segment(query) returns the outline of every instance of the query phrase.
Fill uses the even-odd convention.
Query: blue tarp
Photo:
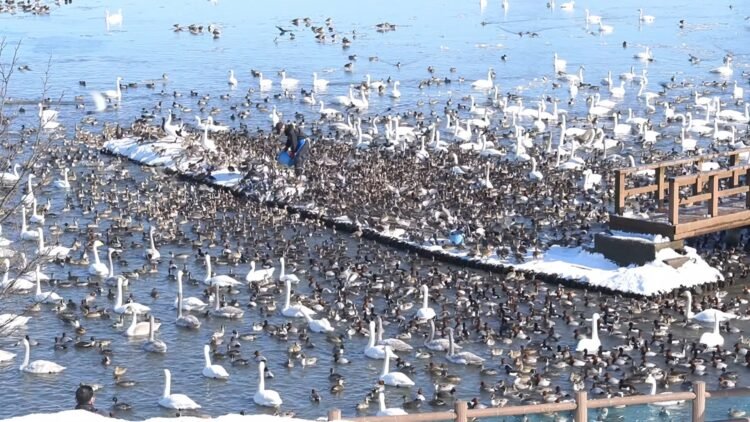
[[[277,160],[280,164],[288,167],[292,167],[294,166],[294,162],[293,158],[289,155],[287,151],[283,151],[278,154]]]

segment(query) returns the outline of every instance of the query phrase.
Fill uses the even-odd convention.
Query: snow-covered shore
[[[68,410],[55,413],[33,414],[5,419],[2,421],[11,422],[57,422],[61,421],[82,422],[106,422],[121,421],[122,419],[111,418],[83,410]],[[268,415],[247,415],[230,414],[208,419],[201,417],[182,416],[179,420],[183,422],[213,421],[218,422],[312,422],[308,420],[293,418],[272,416]],[[157,417],[145,420],[144,422],[165,422],[169,421],[173,422],[175,418],[167,418]]]
[[[378,237],[386,238],[410,247],[428,251],[436,256],[452,260],[461,259],[484,268],[494,268],[500,270],[511,267],[521,271],[528,271],[599,289],[645,296],[649,296],[718,281],[723,278],[720,272],[706,263],[692,248],[685,248],[688,262],[676,269],[662,261],[680,255],[676,251],[667,248],[660,251],[654,261],[641,266],[620,267],[597,253],[590,252],[580,247],[573,248],[554,246],[536,258],[529,255],[524,263],[511,262],[494,254],[482,257],[470,256],[466,249],[451,246],[447,238],[421,242],[406,238],[405,230],[397,229],[386,232],[378,232],[371,228],[361,228]],[[187,176],[197,176],[188,170],[190,159],[185,157],[179,141],[144,143],[131,138],[106,141],[103,148],[110,153],[122,156],[146,165],[163,166]],[[243,176],[236,172],[218,169],[212,172],[212,179],[201,178],[204,182],[231,189],[237,189]],[[660,243],[667,239],[627,233],[615,233],[616,236],[640,238],[642,241]],[[319,216],[334,223],[352,224],[348,217]]]

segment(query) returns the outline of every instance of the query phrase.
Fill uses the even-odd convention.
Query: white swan
[[[383,391],[379,391],[379,410],[375,416],[401,416],[409,414],[403,409],[401,408],[386,408],[384,393]]]
[[[399,88],[400,82],[401,81],[395,81],[391,92],[390,97],[396,99],[401,97],[401,93]]]
[[[259,269],[256,268],[256,264],[254,260],[250,264],[250,270],[244,279],[249,283],[263,281],[272,278],[275,271],[275,267]]]
[[[227,275],[220,275],[212,276],[212,271],[211,258],[209,254],[205,254],[206,272],[206,276],[204,280],[204,284],[211,286],[228,287],[240,285],[241,283],[232,277]]]
[[[494,85],[492,77],[492,69],[489,69],[487,75],[487,79],[478,79],[472,83],[472,88],[480,90],[485,90],[492,89]]]
[[[22,196],[21,200],[22,204],[27,207],[30,207],[33,202],[35,195],[33,189],[32,180],[36,177],[32,174],[27,175],[27,193]]]
[[[601,16],[597,15],[591,15],[588,9],[585,9],[586,21],[587,24],[597,24],[601,23]]]
[[[529,180],[534,181],[541,181],[544,179],[544,175],[541,171],[537,170],[537,162],[535,158],[531,156],[531,170],[528,175]]]
[[[655,21],[655,17],[651,15],[645,15],[643,10],[639,8],[638,10],[639,14],[639,21],[641,22],[648,23],[652,23]]]
[[[405,374],[401,372],[390,372],[389,368],[390,358],[391,356],[395,356],[388,345],[385,348],[386,354],[383,365],[383,370],[379,379],[387,385],[398,387],[411,387],[416,384]]]
[[[212,316],[229,319],[239,319],[244,315],[244,311],[236,307],[227,305],[221,306],[221,302],[219,294],[219,283],[214,284],[216,290],[214,299],[215,303],[215,307],[210,313]]]
[[[109,272],[105,281],[108,286],[112,286],[116,287],[118,285],[118,281],[122,282],[122,286],[129,286],[129,279],[121,275],[116,275],[115,272],[112,255],[116,252],[120,252],[122,251],[112,248],[108,248],[108,264]]]
[[[429,320],[430,328],[430,334],[429,339],[424,342],[424,346],[430,350],[437,351],[448,351],[450,347],[450,340],[442,338],[438,339],[434,339],[435,333],[435,327],[433,319]],[[462,347],[454,344],[453,346],[454,350],[462,349]]]
[[[37,201],[36,197],[32,199],[32,204],[31,211],[32,209],[32,214],[29,219],[29,222],[35,224],[44,225],[45,221],[45,216],[37,213]]]
[[[253,397],[254,402],[260,406],[271,407],[278,407],[283,403],[279,394],[273,390],[265,389],[265,362],[261,361],[258,365],[259,378],[257,390]]]
[[[167,353],[167,345],[161,340],[155,339],[154,320],[153,314],[149,319],[149,336],[148,340],[142,347],[145,351],[153,353]]]
[[[649,403],[652,405],[662,407],[674,406],[679,405],[685,402],[685,400],[674,400],[670,401],[665,401],[655,402]],[[644,382],[651,385],[650,395],[657,395],[656,390],[657,386],[656,385],[656,380],[650,373]],[[667,392],[663,392],[662,394],[670,394]]]
[[[18,173],[18,169],[21,165],[17,163],[13,167],[13,172],[6,172],[0,173],[0,186],[4,186],[7,187],[15,185],[20,180],[20,176]]]
[[[54,181],[54,185],[55,187],[60,189],[69,190],[71,187],[71,185],[68,178],[69,169],[70,168],[66,167],[63,170],[63,179],[61,180],[59,179]],[[2,178],[2,176],[0,176],[0,181]]]
[[[313,71],[313,88],[316,90],[324,90],[328,87],[329,81],[324,79],[319,79],[317,73]]]
[[[451,362],[456,364],[467,365],[480,365],[486,360],[480,357],[473,353],[469,352],[462,352],[456,353],[455,351],[453,333],[453,328],[449,328],[449,349],[446,355],[446,359]]]
[[[416,318],[420,320],[430,320],[435,318],[436,314],[434,310],[429,307],[429,288],[425,283],[421,288],[423,296],[423,303],[422,307],[418,310],[416,314]]]
[[[122,335],[126,337],[143,337],[148,336],[151,328],[150,320],[149,322],[137,322],[138,312],[132,312],[132,318],[130,326],[126,330],[122,332]],[[162,323],[154,323],[154,327],[153,330],[158,330]]]
[[[391,338],[383,339],[384,330],[383,328],[382,319],[379,315],[377,318],[378,330],[378,345],[390,346],[393,350],[405,352],[413,351],[413,347],[407,343],[399,339],[395,338]]]
[[[171,374],[168,369],[164,369],[165,383],[164,391],[162,396],[158,402],[159,405],[166,408],[178,410],[188,410],[201,408],[201,406],[195,402],[186,395],[182,394],[171,394]]]
[[[299,303],[293,304],[292,306],[290,302],[291,298],[291,281],[285,281],[286,289],[285,300],[285,304],[282,310],[282,314],[287,317],[296,318],[302,318],[302,317],[315,315],[315,311]]]
[[[45,110],[42,103],[38,103],[39,112],[40,124],[43,129],[53,129],[58,128],[60,124],[56,121],[58,116],[58,111],[49,109]]]
[[[591,338],[583,338],[579,340],[576,347],[576,351],[582,351],[586,350],[590,353],[596,353],[601,345],[598,333],[598,321],[601,316],[597,313],[592,314],[592,334]]]
[[[563,73],[566,71],[567,61],[558,57],[557,53],[554,53],[553,58],[553,66],[555,73]]]
[[[711,332],[704,332],[701,336],[699,340],[699,344],[705,344],[709,348],[713,348],[725,345],[724,344],[724,339],[720,332],[720,323],[718,319],[715,319],[713,329]]]
[[[67,257],[71,248],[60,246],[45,246],[44,242],[43,229],[41,228],[37,228],[38,236],[38,246],[37,253],[40,257],[54,259],[59,259]]]
[[[92,247],[92,251],[94,258],[94,263],[90,264],[88,270],[89,274],[101,277],[105,277],[110,273],[109,269],[106,264],[102,263],[99,257],[98,250],[98,246],[105,246],[100,240],[94,240]]]
[[[184,306],[182,302],[182,293],[181,288],[178,292],[177,301],[176,308],[177,306],[177,318],[175,322],[177,326],[189,329],[197,329],[201,327],[201,322],[193,315],[183,315],[182,312]],[[178,276],[178,280],[182,278]]]
[[[32,362],[29,362],[30,354],[30,346],[28,340],[24,337],[23,342],[25,351],[25,355],[23,363],[19,368],[20,371],[35,374],[48,374],[59,373],[65,370],[65,367],[53,362],[44,360],[36,360]]]
[[[122,77],[117,77],[116,79],[116,83],[115,90],[107,90],[103,92],[103,95],[108,98],[119,101],[122,97],[122,91],[121,93],[120,82],[122,81]]]
[[[105,10],[105,22],[108,29],[111,26],[121,26],[123,22],[123,17],[121,9],[118,9],[118,12],[110,14],[109,10]]]
[[[156,261],[160,259],[160,253],[156,247],[154,242],[154,238],[155,228],[151,225],[149,232],[149,239],[150,243],[149,247],[144,252],[144,257],[152,261]]]
[[[234,74],[234,71],[230,69],[229,72],[228,79],[228,83],[232,89],[236,88],[236,87],[238,84],[238,82]]]
[[[8,362],[14,359],[16,355],[15,353],[9,352],[2,350],[0,350],[0,363],[4,362]]]
[[[692,310],[692,295],[690,291],[685,291],[684,295],[687,297],[687,306],[686,311],[687,315],[687,319],[694,319],[697,321],[704,323],[712,323],[716,321],[721,322],[737,318],[737,315],[721,311],[713,308],[704,310],[698,314],[694,314]]]
[[[333,332],[334,329],[328,319],[324,318],[316,320],[311,318],[309,314],[303,313],[303,315],[307,322],[310,330],[317,333],[326,333]]]
[[[7,313],[3,314],[0,314],[0,334],[6,335],[26,326],[31,317],[24,316],[11,313]]]
[[[23,277],[19,277],[9,281],[9,273],[10,261],[6,257],[3,261],[5,267],[5,271],[3,277],[2,282],[0,282],[0,291],[5,292],[28,292],[35,288],[35,283]]]
[[[150,308],[148,306],[133,302],[123,304],[123,291],[122,293],[123,284],[122,280],[118,278],[117,281],[117,288],[116,301],[115,305],[113,309],[115,313],[120,314],[128,314],[135,313],[140,314],[145,313],[150,311]]]
[[[178,292],[178,296],[175,300],[174,307],[186,311],[193,311],[202,310],[209,305],[200,299],[196,297],[192,297],[182,298],[183,286],[183,282],[182,284],[184,274],[180,269],[177,273]],[[177,301],[182,300],[182,304],[180,307]]]
[[[220,365],[212,364],[210,356],[210,349],[209,345],[204,345],[204,355],[205,365],[202,371],[202,375],[207,378],[225,380],[229,378],[228,372]]]
[[[26,214],[25,207],[21,205],[21,227],[20,238],[23,240],[38,241],[40,237],[39,230],[42,229],[29,230],[26,221]]]
[[[41,288],[40,275],[39,277],[40,269],[38,264],[35,269],[36,287],[36,293],[34,299],[37,303],[57,303],[64,299],[55,292],[51,291],[46,292],[42,292]]]
[[[273,82],[271,79],[265,79],[263,78],[263,74],[259,72],[258,74],[259,78],[259,87],[261,91],[271,90]]]
[[[385,359],[385,346],[381,345],[376,346],[375,343],[377,334],[376,329],[375,321],[371,320],[369,324],[369,336],[368,345],[365,347],[364,352],[367,357],[373,359]]]
[[[280,273],[279,280],[284,282],[289,281],[294,284],[299,283],[299,279],[296,275],[292,274],[286,274],[285,267],[285,259],[286,258],[283,257],[279,258],[281,268]]]
[[[281,78],[282,78],[280,83],[283,89],[290,89],[295,87],[298,85],[299,81],[298,79],[288,78],[286,77],[286,73],[285,71],[281,71]]]

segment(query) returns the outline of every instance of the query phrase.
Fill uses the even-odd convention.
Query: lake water
[[[470,81],[486,78],[487,70],[493,67],[502,93],[514,92],[530,102],[549,95],[567,98],[566,87],[551,89],[546,78],[553,78],[552,59],[554,53],[567,60],[569,73],[585,65],[585,80],[596,85],[611,70],[615,76],[635,66],[636,73],[648,68],[649,89],[656,91],[659,83],[670,79],[700,81],[718,79],[708,71],[722,64],[722,58],[730,52],[734,58],[734,76],[747,91],[749,5],[724,1],[689,4],[672,0],[648,4],[633,2],[577,2],[573,11],[545,7],[545,1],[512,1],[506,10],[499,1],[479,2],[446,1],[268,2],[242,1],[88,1],[77,0],[71,5],[53,6],[50,16],[0,14],[0,35],[12,44],[20,40],[19,64],[29,65],[32,71],[15,73],[9,95],[29,111],[18,123],[29,122],[41,93],[44,68],[51,63],[46,97],[63,102],[55,106],[69,134],[85,113],[74,106],[75,96],[84,96],[90,109],[89,92],[113,89],[116,76],[140,86],[124,91],[121,109],[95,115],[99,121],[127,124],[161,100],[164,114],[174,100],[195,111],[177,114],[192,124],[199,106],[189,90],[213,97],[206,106],[222,108],[214,119],[225,122],[250,87],[257,91],[258,82],[249,72],[256,68],[275,81],[272,92],[249,94],[253,102],[280,93],[277,71],[284,70],[309,90],[313,71],[331,82],[328,90],[318,96],[326,102],[366,78],[400,80],[402,98],[372,95],[369,114],[414,110],[419,101],[437,100],[436,111],[451,97],[455,102],[471,92]],[[34,315],[27,332],[42,344],[32,349],[32,359],[49,359],[69,367],[62,375],[37,377],[17,372],[20,358],[0,368],[0,382],[5,387],[0,404],[0,417],[73,407],[73,392],[80,381],[105,384],[97,403],[104,409],[113,395],[135,407],[120,417],[136,419],[175,413],[156,406],[162,387],[161,368],[172,369],[174,392],[186,393],[202,405],[209,416],[238,411],[262,412],[251,403],[257,379],[256,367],[236,368],[222,361],[231,373],[230,381],[219,383],[202,378],[202,346],[223,321],[209,318],[198,333],[177,330],[172,324],[175,283],[165,281],[167,262],[160,263],[161,274],[146,275],[129,288],[140,302],[152,306],[154,315],[166,322],[158,335],[171,349],[165,357],[142,353],[140,341],[123,341],[107,321],[83,321],[89,336],[114,339],[115,364],[129,368],[127,377],[139,381],[134,388],[118,388],[112,384],[111,369],[100,364],[101,356],[94,350],[53,351],[52,336],[73,331],[48,309]],[[253,350],[262,350],[276,375],[267,385],[282,393],[284,408],[308,419],[323,416],[328,408],[340,407],[347,417],[377,379],[381,363],[361,357],[367,339],[357,335],[346,343],[346,356],[354,362],[335,369],[348,379],[345,394],[329,394],[328,369],[333,366],[330,345],[322,336],[312,335],[318,347],[308,354],[320,358],[317,367],[285,369],[287,343],[262,336],[253,343],[243,344],[243,356],[250,357]],[[329,16],[340,35],[354,40],[351,47],[344,50],[340,43],[317,43],[308,27],[292,27],[291,18],[308,17],[318,26]],[[667,416],[648,406],[610,411],[609,418],[686,420],[690,406],[675,407]],[[457,397],[489,399],[479,391],[479,381],[495,382],[498,377],[481,378],[477,370],[449,367],[463,378]],[[221,38],[172,31],[173,24],[194,24],[221,27]],[[298,111],[313,119],[317,111],[292,100],[269,98],[287,117]],[[710,401],[708,419],[724,418],[729,407],[745,407],[745,400]],[[584,7],[615,28],[612,34],[600,35],[597,26],[585,26]],[[252,310],[241,321],[226,323],[228,330],[249,331],[252,324],[267,318]],[[436,76],[452,78],[451,84],[419,89],[419,81],[429,78],[428,66],[434,66]],[[627,84],[628,92],[621,106],[642,114],[645,104],[634,96],[637,86]],[[252,128],[269,126],[268,112],[252,108],[245,124]],[[106,30],[104,16],[106,10],[123,9],[123,24]],[[36,193],[62,207],[65,196],[48,185]],[[419,370],[413,377],[429,396],[432,383],[427,371]],[[91,215],[65,215],[47,220],[61,225],[78,217],[82,224],[91,221]],[[140,265],[142,251],[135,249],[124,252],[132,270]],[[49,268],[60,277],[69,271],[84,278],[87,267]],[[388,388],[388,404],[395,405],[410,391]],[[166,243],[160,253],[196,253],[188,247]],[[654,61],[645,63],[632,58],[647,46],[653,50]],[[313,386],[323,393],[323,403],[311,406],[307,396]],[[719,371],[709,367],[705,377],[710,389],[717,388]],[[395,32],[377,33],[374,25],[386,21],[397,25]],[[657,18],[653,24],[639,24],[638,7]],[[88,290],[75,287],[62,292],[78,302]],[[150,178],[135,165],[124,163],[139,182]],[[565,389],[571,389],[567,371],[552,376]],[[15,336],[3,343],[3,349],[22,353]],[[230,92],[226,75],[233,68],[239,87]],[[567,107],[572,114],[585,114],[585,101]],[[295,39],[279,35],[276,25],[295,30]],[[423,273],[430,263],[401,255],[406,263],[413,259]],[[117,189],[135,189],[135,181],[113,183]],[[490,358],[482,343],[465,346]],[[29,302],[25,297],[16,297],[9,303],[20,308]],[[202,287],[186,286],[186,296],[199,295]],[[147,294],[156,286],[162,295],[152,302]],[[266,319],[276,325],[286,320],[276,314]],[[204,270],[190,261],[191,271],[200,277]],[[248,265],[241,265],[232,271],[244,276]],[[702,58],[696,66],[688,62],[690,54]],[[60,241],[68,245],[75,236],[66,233]],[[353,62],[353,72],[344,72],[344,64]],[[396,336],[395,326],[386,328],[388,336]],[[733,344],[740,334],[732,334],[726,344]],[[423,362],[409,355],[412,364],[422,366]],[[146,81],[155,81],[154,89],[145,88]],[[742,321],[737,325],[746,331],[750,325]],[[5,227],[9,237],[18,229]],[[562,329],[564,335],[572,333],[572,327]],[[231,100],[218,99],[228,92]],[[89,170],[79,165],[78,173]]]

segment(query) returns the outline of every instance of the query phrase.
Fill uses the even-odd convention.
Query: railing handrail
[[[741,166],[737,166],[709,171],[702,172],[694,174],[670,177],[668,180],[670,181],[674,180],[678,187],[693,184],[701,180],[705,180],[712,176],[716,176],[722,179],[734,176],[743,172],[750,170],[750,165],[745,165]]]
[[[650,394],[589,400],[586,391],[576,392],[575,401],[503,407],[491,407],[480,409],[468,409],[467,401],[455,400],[453,411],[448,411],[425,413],[419,413],[397,416],[387,416],[342,418],[347,421],[364,422],[414,422],[448,420],[456,422],[468,422],[468,418],[510,416],[525,414],[537,414],[568,411],[575,411],[575,422],[587,422],[587,410],[625,405],[638,405],[677,401],[690,401],[692,405],[692,422],[705,422],[705,404],[707,398],[717,398],[750,396],[750,388],[741,388],[710,391],[706,391],[706,385],[704,381],[697,381],[693,383],[694,390],[686,392],[667,392],[654,395]],[[335,421],[342,420],[340,409],[330,409],[328,415],[328,421]]]
[[[647,170],[654,170],[659,168],[672,167],[687,164],[692,164],[708,160],[725,157],[735,157],[744,153],[750,153],[750,147],[747,147],[738,149],[720,152],[685,158],[681,159],[662,161],[655,163],[641,164],[634,167],[625,167],[618,169],[627,174]]]

